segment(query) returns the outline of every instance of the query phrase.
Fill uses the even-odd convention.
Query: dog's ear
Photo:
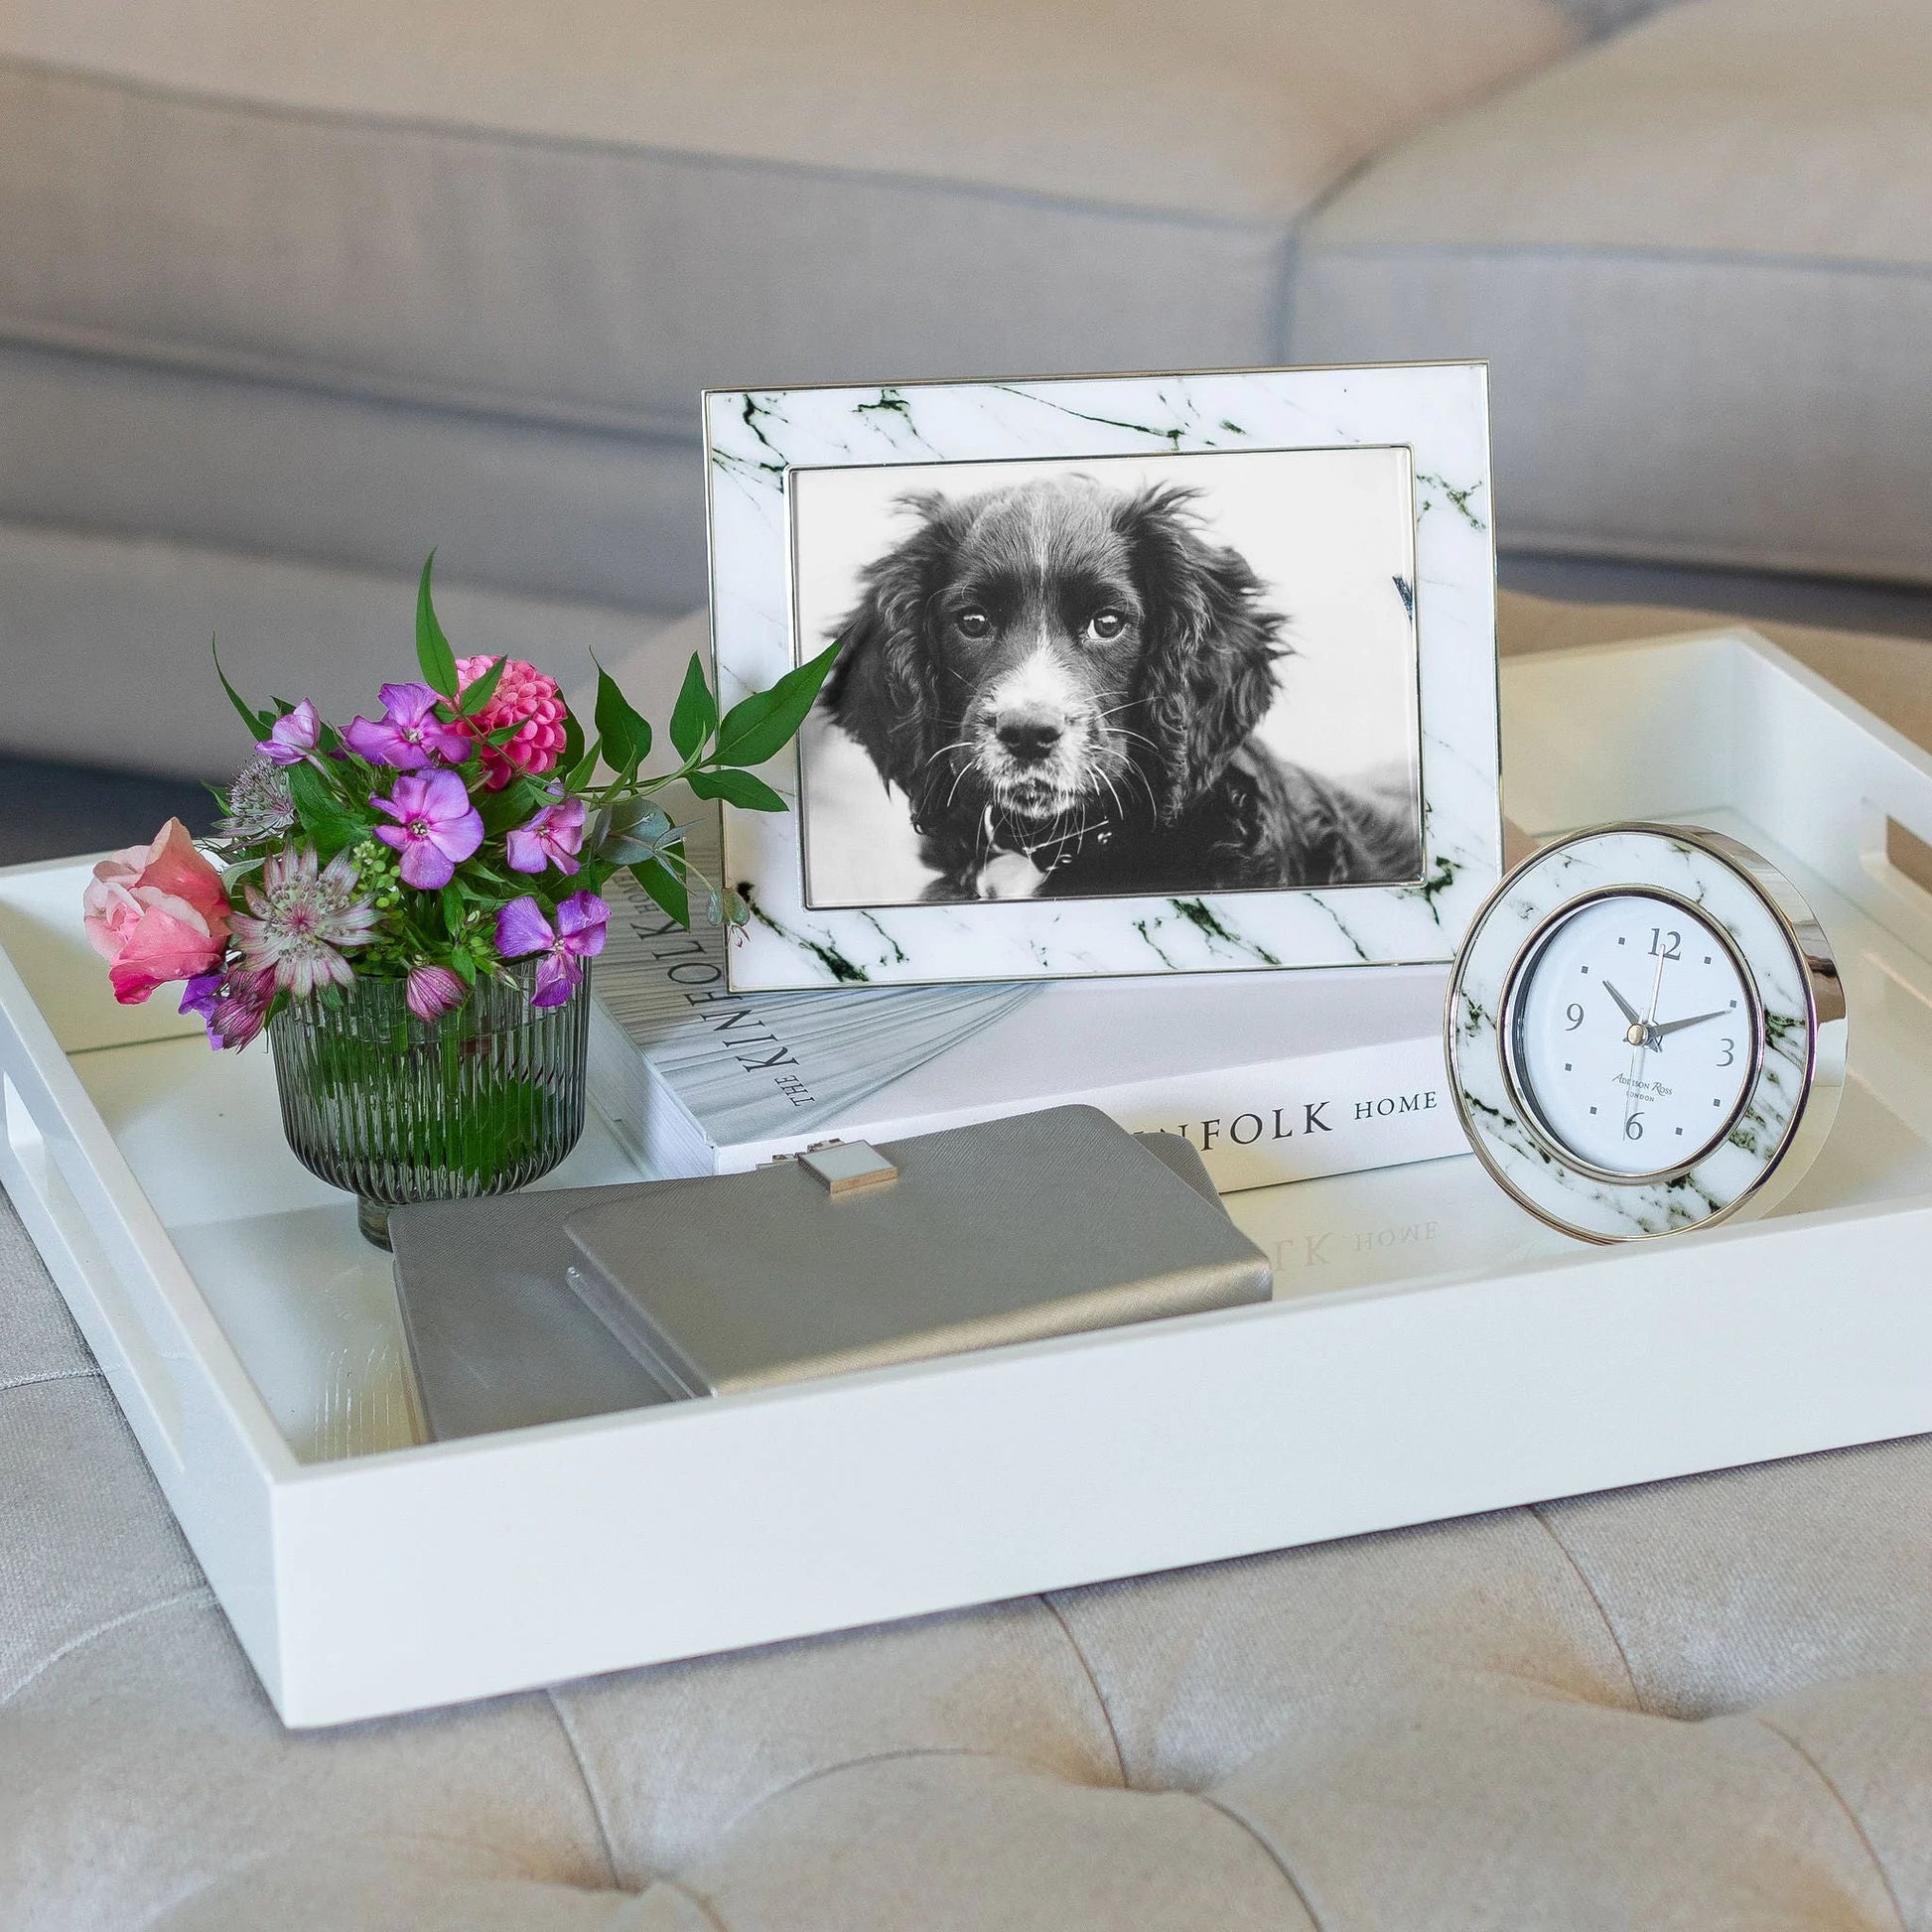
[[[1266,714],[1275,697],[1275,664],[1288,648],[1279,640],[1283,618],[1260,605],[1262,582],[1237,551],[1207,543],[1189,506],[1195,492],[1175,484],[1147,488],[1123,502],[1118,523],[1130,543],[1136,580],[1147,610],[1139,699],[1162,761],[1156,780],[1162,818],[1170,822],[1216,781],[1234,754]]]
[[[828,682],[825,704],[840,724],[865,747],[883,777],[906,791],[917,829],[926,831],[948,780],[938,757],[939,699],[936,668],[929,640],[928,613],[931,601],[949,577],[957,549],[960,521],[957,511],[935,492],[918,492],[899,499],[920,521],[906,539],[865,568],[862,599],[841,627],[842,651]]]

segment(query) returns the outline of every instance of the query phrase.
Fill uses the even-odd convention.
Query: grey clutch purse
[[[747,1173],[657,1183],[574,1212],[565,1222],[571,1284],[630,1353],[670,1390],[689,1396],[724,1393],[1268,1299],[1272,1281],[1267,1258],[1229,1221],[1188,1145],[1170,1136],[1134,1137],[1093,1107],[1068,1106],[868,1148],[836,1146]]]
[[[709,1390],[747,1386],[1268,1298],[1267,1259],[1233,1227],[1194,1149],[1174,1135],[1129,1135],[1092,1108],[1064,1109],[894,1143],[881,1151],[898,1175],[891,1184],[838,1192],[811,1167],[791,1162],[746,1174],[559,1190],[397,1208],[391,1220],[397,1290],[423,1409],[433,1437],[445,1440],[658,1403]],[[832,1147],[808,1159],[832,1167],[855,1151]]]

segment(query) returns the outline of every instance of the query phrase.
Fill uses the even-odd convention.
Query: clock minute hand
[[[1653,1026],[1651,1030],[1653,1035],[1660,1038],[1673,1033],[1707,1023],[1712,1020],[1725,1017],[1728,1009],[1707,1013]]]

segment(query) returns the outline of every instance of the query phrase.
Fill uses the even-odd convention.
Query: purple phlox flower
[[[586,805],[582,797],[564,796],[542,807],[527,824],[510,831],[506,838],[506,862],[511,871],[536,874],[552,864],[568,876],[580,870],[578,857],[585,835]]]
[[[554,927],[532,896],[511,900],[499,912],[495,934],[496,950],[507,960],[541,953],[531,1004],[536,1007],[559,1006],[569,998],[582,977],[581,962],[604,950],[610,908],[600,897],[587,891],[572,895],[557,906]]]
[[[399,869],[403,882],[420,890],[438,890],[450,881],[457,865],[474,855],[484,837],[483,820],[472,804],[464,781],[453,772],[438,770],[425,775],[406,774],[398,778],[389,796],[371,799],[375,808],[399,822],[376,828],[375,836],[401,854]]]
[[[469,995],[467,985],[455,972],[447,968],[427,963],[413,968],[408,975],[405,992],[405,1002],[410,1012],[419,1020],[429,1023],[462,1006]]]
[[[321,872],[313,846],[289,846],[271,855],[244,889],[250,915],[235,915],[230,929],[247,972],[269,972],[276,987],[302,998],[329,984],[348,986],[353,976],[342,949],[363,946],[372,936],[381,916],[371,901],[359,896],[355,865],[347,852],[341,853]]]
[[[180,1009],[183,1014],[195,1013],[204,1019],[212,1049],[244,1046],[259,1034],[275,992],[275,975],[270,971],[249,971],[237,965],[192,977],[186,984]]]
[[[305,699],[273,724],[268,739],[258,742],[256,749],[259,755],[278,766],[287,767],[303,761],[316,750],[320,736],[320,720],[313,703]]]
[[[473,740],[433,715],[440,696],[425,683],[383,684],[379,694],[385,707],[384,717],[375,723],[357,717],[343,734],[345,746],[369,762],[405,771],[420,769],[435,762],[460,763],[470,756]]]

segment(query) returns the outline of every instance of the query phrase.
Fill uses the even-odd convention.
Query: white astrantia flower
[[[341,854],[319,873],[316,851],[311,846],[289,846],[270,856],[245,890],[250,915],[235,915],[230,928],[248,970],[273,970],[278,988],[300,998],[330,984],[348,986],[353,974],[342,951],[367,943],[382,916],[369,900],[357,897],[357,873],[348,854]]]
[[[242,841],[253,841],[286,831],[295,825],[296,815],[288,773],[262,756],[251,759],[236,776],[228,790],[228,814],[215,826],[219,835]]]

